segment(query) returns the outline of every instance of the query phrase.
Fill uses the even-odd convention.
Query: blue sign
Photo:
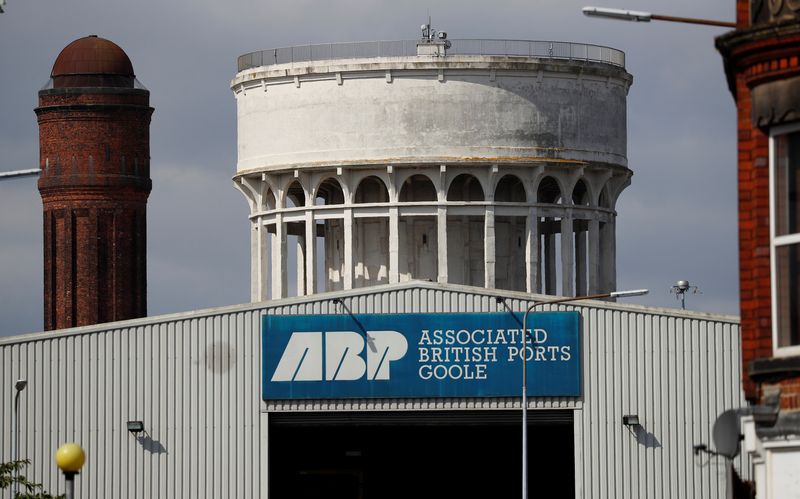
[[[448,313],[444,314],[404,314],[281,316],[268,315],[263,317],[262,395],[264,400],[301,399],[444,397],[503,397],[520,395],[522,372],[522,313]],[[527,353],[528,394],[532,396],[581,396],[580,315],[576,312],[542,312],[529,314]]]

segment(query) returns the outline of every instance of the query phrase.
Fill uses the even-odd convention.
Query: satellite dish
[[[714,424],[713,431],[713,438],[715,445],[718,454],[731,459],[739,455],[741,438],[740,425],[740,418],[737,410],[731,409],[723,412],[717,419]]]

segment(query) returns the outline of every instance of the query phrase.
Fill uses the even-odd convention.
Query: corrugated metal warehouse
[[[349,497],[392,496],[395,485],[387,481],[369,494],[369,460],[390,459],[394,450],[369,446],[368,439],[414,440],[420,469],[427,454],[434,452],[444,460],[467,458],[483,467],[509,462],[482,477],[463,473],[454,479],[470,478],[469,490],[480,490],[484,481],[496,488],[496,497],[519,493],[520,396],[352,398],[320,399],[289,397],[274,401],[264,390],[269,375],[264,354],[266,316],[305,318],[328,314],[354,318],[362,314],[506,313],[524,311],[529,303],[546,297],[518,292],[414,281],[380,286],[0,339],[1,370],[0,397],[12,401],[14,379],[25,378],[29,383],[20,400],[20,456],[34,461],[25,473],[54,493],[65,485],[51,458],[57,446],[68,440],[83,445],[89,459],[76,480],[76,497],[279,497],[293,474],[330,488],[329,498],[349,489]],[[586,497],[712,498],[725,496],[724,460],[693,453],[692,445],[710,442],[714,419],[724,410],[742,406],[739,323],[734,317],[593,301],[548,307],[580,312],[578,394],[574,396],[537,396],[534,380],[529,406],[532,497],[555,486],[569,496]],[[343,455],[357,463],[344,471],[331,465],[296,461],[309,447],[334,449],[343,438]],[[419,486],[418,497],[428,494],[421,483],[449,481],[442,469],[423,469],[404,486]],[[12,404],[4,403],[0,444],[3,455],[12,454]],[[128,433],[127,421],[143,421],[145,432]],[[639,425],[623,425],[624,415],[638,415]],[[347,477],[357,477],[352,488],[346,489]],[[508,393],[518,393],[519,384],[511,385]],[[293,376],[301,374],[302,358]]]

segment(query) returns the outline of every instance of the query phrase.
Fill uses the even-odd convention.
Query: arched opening
[[[399,202],[414,202],[437,201],[437,196],[436,189],[432,181],[426,175],[416,174],[405,180],[400,191]]]
[[[585,183],[582,179],[579,179],[573,189],[572,197],[572,201],[574,205],[581,205],[588,206],[590,203],[590,198],[588,189]]]
[[[537,190],[537,202],[542,203],[555,204],[560,202],[562,197],[560,187],[557,181],[553,178],[548,176],[542,179]]]
[[[388,283],[389,273],[389,221],[388,216],[371,216],[365,217],[358,209],[354,209],[353,230],[354,286],[359,287]],[[389,199],[388,191],[383,181],[375,176],[369,176],[361,180],[355,192],[354,199],[354,204],[381,203],[387,203]]]
[[[263,198],[263,205],[266,210],[274,210],[276,207],[276,197],[272,189],[268,189],[266,193]]]
[[[460,174],[450,184],[447,194],[447,201],[475,201],[480,202],[485,200],[484,192],[480,183],[475,176],[468,174]]]
[[[375,176],[369,176],[361,180],[355,192],[354,203],[384,203],[389,201],[388,191],[383,181],[379,178]]]
[[[494,199],[497,202],[514,202],[523,203],[527,201],[525,188],[523,183],[517,176],[508,174],[501,178],[496,187]]]
[[[525,273],[520,270],[525,268],[526,216],[495,216],[495,286],[499,289],[505,289],[522,291],[526,289],[525,278]],[[504,175],[498,183],[495,190],[494,201],[500,203],[525,203],[527,198],[524,184],[516,175]]]
[[[470,213],[472,207],[454,206],[448,208],[447,224],[448,282],[482,287],[485,283],[485,216]],[[460,174],[452,181],[448,190],[447,197],[447,202],[481,202],[485,200],[484,192],[477,178],[468,174]]]
[[[400,217],[398,234],[399,242],[399,279],[403,281],[414,279],[427,279],[433,281],[437,279],[438,236],[436,217],[432,215],[409,215]],[[399,202],[404,203],[437,202],[437,191],[431,179],[425,175],[415,174],[404,181],[400,191]]]
[[[327,178],[322,181],[317,188],[315,199],[315,205],[335,205],[344,204],[344,193],[341,185],[335,178]]]
[[[306,195],[305,197],[305,191],[303,187],[299,181],[293,181],[289,186],[286,191],[286,196],[285,205],[287,208],[298,207],[303,207],[305,204]]]

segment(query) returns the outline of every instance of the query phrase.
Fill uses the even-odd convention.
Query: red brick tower
[[[53,65],[50,84],[39,92],[39,107],[35,109],[40,129],[40,178],[38,184],[43,203],[44,247],[44,329],[50,330],[146,316],[146,202],[151,189],[149,145],[149,124],[153,110],[149,105],[149,92],[136,82],[130,60],[123,50],[112,42],[94,35],[76,40],[63,49]]]
[[[800,4],[796,1],[737,0],[737,29],[717,38],[716,45],[723,56],[730,89],[737,103],[740,283],[743,379],[746,397],[753,402],[763,402],[766,392],[779,393],[778,401],[782,409],[799,410],[800,404],[800,276],[798,272],[797,217],[800,212],[800,200],[796,194],[800,188],[800,154],[800,24]],[[775,227],[771,235],[771,221]]]

